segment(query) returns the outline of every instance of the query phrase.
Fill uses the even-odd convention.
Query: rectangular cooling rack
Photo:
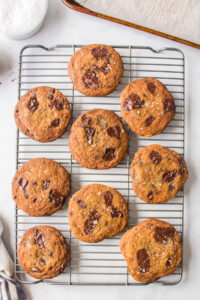
[[[74,121],[79,114],[94,108],[103,108],[112,110],[120,116],[120,94],[123,88],[131,81],[138,78],[155,77],[163,82],[174,96],[176,105],[176,116],[161,134],[149,138],[138,136],[129,131],[128,127],[124,124],[129,134],[129,146],[128,153],[123,160],[117,167],[106,170],[91,170],[83,168],[71,157],[68,146],[69,128],[64,136],[54,142],[43,144],[30,139],[17,131],[16,167],[19,167],[30,159],[41,157],[51,158],[62,164],[71,175],[72,194],[83,186],[93,183],[101,183],[116,189],[122,194],[128,203],[129,211],[128,227],[130,228],[146,218],[153,218],[163,220],[173,224],[183,240],[184,190],[180,191],[175,198],[166,203],[158,204],[150,204],[138,199],[132,189],[129,168],[135,152],[145,146],[157,143],[171,148],[184,156],[184,54],[177,48],[166,48],[155,50],[149,47],[135,46],[113,46],[121,55],[125,69],[122,81],[113,93],[105,97],[87,97],[80,94],[74,89],[67,72],[67,65],[72,54],[83,46],[81,45],[61,45],[49,48],[39,45],[30,45],[21,49],[19,65],[19,82],[18,99],[29,89],[37,86],[48,85],[60,90],[70,101]],[[23,283],[36,283],[40,282],[27,275],[21,268],[17,259],[17,251],[20,240],[25,231],[31,227],[38,225],[52,225],[61,231],[70,246],[71,252],[71,261],[69,266],[65,268],[64,272],[55,278],[43,281],[52,284],[77,285],[145,285],[146,283],[137,282],[129,275],[126,265],[119,248],[120,235],[95,244],[87,244],[76,239],[70,231],[67,215],[67,202],[63,208],[51,216],[41,217],[30,217],[16,207],[15,227],[16,231],[15,260],[15,270],[17,279]],[[156,281],[154,284],[171,285],[177,284],[181,280],[183,271],[182,264],[174,273]]]

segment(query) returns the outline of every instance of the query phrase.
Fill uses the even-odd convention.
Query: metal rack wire
[[[105,97],[89,98],[78,93],[73,87],[67,73],[67,65],[72,54],[83,46],[81,45],[61,45],[49,48],[39,45],[28,45],[21,50],[19,62],[19,82],[18,99],[29,89],[36,86],[47,85],[52,86],[60,90],[66,95],[70,102],[74,120],[82,112],[95,108],[104,108],[112,110],[120,114],[119,96],[122,89],[131,81],[137,78],[154,77],[162,81],[172,93],[175,99],[176,107],[176,114],[173,120],[161,134],[148,138],[137,136],[131,132],[125,124],[126,129],[129,133],[129,148],[128,153],[122,162],[115,168],[106,170],[89,170],[82,167],[72,159],[68,146],[69,128],[64,136],[52,143],[42,144],[32,140],[17,131],[16,168],[31,159],[38,157],[45,157],[53,159],[62,164],[71,175],[72,187],[72,193],[85,185],[95,182],[105,184],[117,189],[126,199],[129,209],[129,216],[128,227],[138,224],[141,220],[151,217],[167,221],[173,224],[183,239],[184,191],[180,191],[175,198],[166,203],[158,204],[149,204],[137,198],[131,187],[131,182],[129,174],[129,167],[135,152],[142,147],[151,144],[156,143],[167,146],[184,155],[184,54],[177,48],[166,48],[155,50],[149,47],[131,46],[113,46],[121,55],[125,69],[122,81],[113,93]],[[81,242],[74,237],[70,230],[67,217],[67,203],[63,209],[49,217],[30,217],[16,207],[15,271],[17,279],[24,283],[36,283],[40,282],[27,275],[21,268],[17,259],[17,248],[23,233],[29,228],[39,224],[52,225],[62,232],[71,248],[71,263],[59,276],[53,279],[44,281],[50,284],[81,285],[144,285],[146,284],[134,281],[127,271],[126,264],[119,250],[120,235],[95,244],[89,244]],[[170,285],[177,284],[182,279],[182,264],[174,273],[155,282],[155,284]]]

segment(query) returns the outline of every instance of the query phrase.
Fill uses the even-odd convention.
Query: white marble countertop
[[[95,43],[142,45],[151,46],[154,48],[169,47],[178,47],[184,52],[186,59],[186,93],[185,97],[186,103],[186,159],[189,170],[190,176],[185,188],[186,193],[185,202],[185,221],[184,252],[184,275],[181,283],[175,286],[165,287],[154,285],[139,287],[115,287],[53,286],[42,284],[25,286],[25,290],[31,299],[43,300],[60,299],[97,299],[95,300],[104,299],[152,299],[191,299],[195,300],[200,298],[200,288],[199,279],[200,267],[199,258],[200,240],[199,236],[200,230],[199,210],[200,206],[199,202],[200,190],[200,161],[199,157],[200,145],[200,95],[200,50],[195,49],[123,26],[75,12],[67,8],[63,5],[61,0],[49,0],[49,8],[46,21],[42,29],[34,36],[26,40],[20,41],[12,41],[0,35],[0,61],[8,62],[12,69],[4,70],[0,69],[0,130],[1,134],[0,153],[0,217],[3,221],[5,230],[3,238],[12,256],[14,252],[14,205],[11,195],[11,181],[15,171],[15,155],[16,127],[14,122],[13,113],[14,107],[17,100],[17,73],[19,52],[22,47],[27,44],[41,44],[49,46],[57,44],[69,44],[76,43],[80,44]]]

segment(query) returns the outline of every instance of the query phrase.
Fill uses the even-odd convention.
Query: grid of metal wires
[[[89,170],[82,167],[72,159],[68,146],[69,128],[64,136],[52,143],[43,144],[30,139],[17,131],[16,168],[20,167],[24,163],[31,159],[39,157],[45,157],[53,159],[62,164],[71,175],[72,189],[72,194],[86,184],[101,183],[117,189],[124,197],[128,203],[129,211],[128,228],[132,227],[148,217],[164,220],[174,225],[182,239],[183,235],[183,223],[184,191],[180,191],[175,198],[166,203],[160,204],[149,204],[141,200],[136,196],[131,187],[131,180],[129,174],[129,167],[135,152],[144,146],[157,143],[171,148],[184,156],[184,55],[179,49],[167,48],[156,50],[149,47],[121,46],[113,46],[121,55],[125,69],[122,81],[113,93],[105,97],[94,97],[90,98],[82,95],[74,89],[67,73],[67,65],[72,54],[83,46],[81,45],[61,45],[49,48],[39,45],[30,45],[23,48],[20,54],[19,67],[19,90],[18,97],[20,97],[29,89],[37,86],[48,85],[60,90],[70,101],[74,121],[79,114],[94,108],[103,108],[111,110],[120,115],[120,92],[129,82],[137,78],[154,77],[162,81],[174,96],[176,105],[176,114],[174,119],[161,134],[148,138],[137,136],[131,132],[125,124],[126,129],[129,133],[129,147],[127,155],[121,163],[115,168],[106,170]],[[124,260],[120,252],[119,245],[121,235],[103,241],[99,243],[89,244],[77,240],[70,231],[67,215],[67,203],[62,209],[51,216],[41,217],[30,217],[16,207],[16,246],[15,253],[16,275],[18,280],[24,283],[35,283],[39,282],[26,274],[21,268],[17,259],[17,253],[18,245],[22,236],[27,229],[36,225],[52,225],[61,231],[71,248],[71,263],[57,278],[43,281],[53,284],[80,285],[145,285],[135,281],[129,274]],[[182,265],[173,274],[156,281],[156,284],[170,285],[178,283],[182,277]]]

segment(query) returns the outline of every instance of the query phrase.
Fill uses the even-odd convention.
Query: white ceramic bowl
[[[29,37],[36,33],[40,29],[43,24],[47,12],[48,6],[48,0],[0,0],[0,32],[4,35],[10,38],[15,39],[24,39]]]

